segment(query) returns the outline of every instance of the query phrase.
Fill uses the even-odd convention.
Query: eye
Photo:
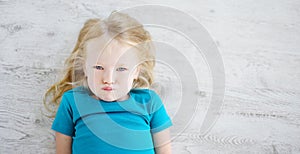
[[[104,68],[102,66],[98,65],[96,66],[94,66],[92,67],[98,70],[104,70]]]
[[[126,71],[127,69],[128,68],[120,67],[115,70],[117,71]]]

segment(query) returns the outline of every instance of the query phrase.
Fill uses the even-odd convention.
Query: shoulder
[[[81,93],[85,93],[89,91],[84,87],[82,86],[77,86],[79,87],[75,87],[65,92],[64,94],[68,94]]]
[[[133,88],[133,90],[132,88],[130,92],[135,93],[147,95],[148,94],[156,94],[156,92],[150,89],[142,88]]]
[[[132,96],[134,100],[135,98],[135,101],[142,103],[156,102],[159,101],[159,102],[161,101],[159,95],[154,91],[150,89],[135,88],[130,91],[131,98]]]
[[[79,97],[80,96],[86,95],[88,92],[89,91],[85,88],[81,86],[77,87],[75,87],[63,93],[61,101],[61,103],[70,104],[70,105],[74,104],[74,102],[75,96],[77,100]]]
[[[63,93],[63,97],[68,97],[81,94],[87,94],[88,92],[88,91],[85,87],[81,86],[77,86],[79,87],[75,87]]]

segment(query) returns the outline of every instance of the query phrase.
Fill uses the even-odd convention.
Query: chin
[[[116,99],[101,99],[104,101],[111,102],[118,101]]]
[[[116,101],[123,101],[128,99],[129,97],[129,96],[125,94],[125,96],[119,97],[105,97],[99,98],[102,100],[111,102]]]
[[[114,97],[105,97],[101,96],[103,97],[97,97],[104,101],[111,102],[116,101],[118,99]]]
[[[95,95],[98,99],[109,102],[118,101],[123,101],[128,99],[129,97],[128,93],[130,92],[124,93],[126,92],[122,93],[124,92],[120,93],[121,92],[117,93],[117,91],[110,92],[108,93],[101,90],[99,90],[98,94]]]

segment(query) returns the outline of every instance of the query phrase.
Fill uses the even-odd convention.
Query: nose
[[[103,73],[102,80],[103,84],[113,84],[114,83],[113,70],[107,70],[103,71]]]

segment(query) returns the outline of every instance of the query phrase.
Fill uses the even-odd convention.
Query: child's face
[[[85,74],[87,77],[88,86],[97,98],[99,98],[105,101],[120,101],[128,99],[129,96],[128,93],[132,87],[133,81],[135,79],[137,79],[139,73],[138,64],[138,58],[136,54],[136,49],[130,46],[125,44],[120,44],[117,40],[112,40],[107,46],[108,39],[104,37],[99,37],[88,41],[86,45],[86,53],[87,53],[85,69]]]

